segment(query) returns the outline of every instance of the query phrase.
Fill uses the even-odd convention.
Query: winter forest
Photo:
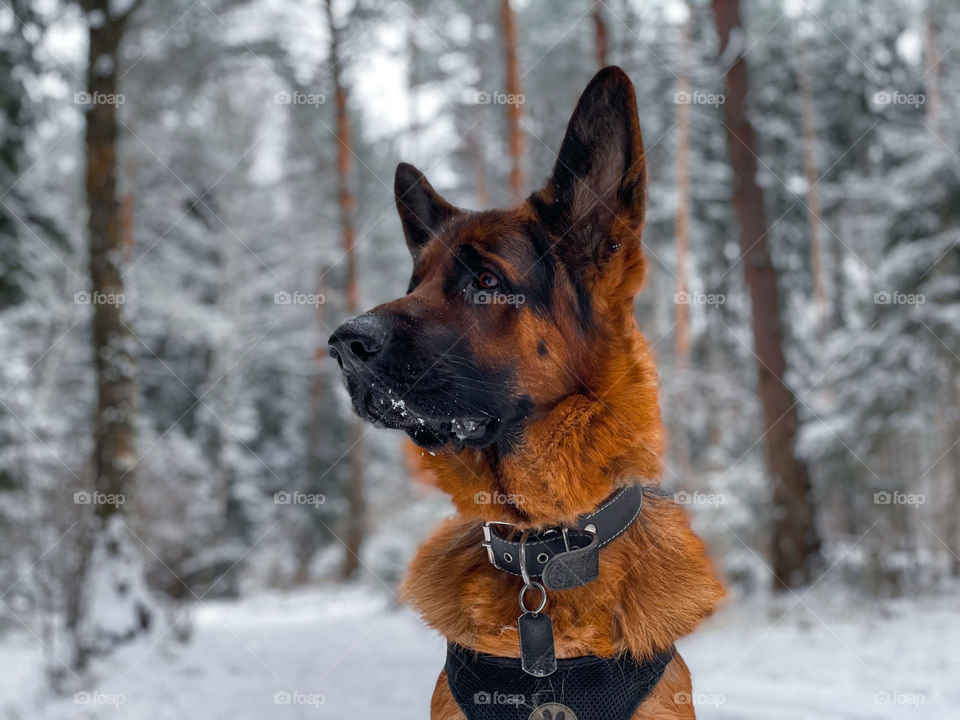
[[[667,447],[660,484],[691,517],[729,591],[721,611],[682,643],[700,718],[833,718],[956,717],[960,662],[960,13],[953,0],[488,0],[0,0],[0,718],[258,719],[269,717],[426,717],[445,643],[400,603],[396,590],[415,547],[451,508],[419,466],[420,451],[401,434],[362,423],[354,413],[326,339],[343,320],[404,293],[412,270],[394,203],[394,171],[400,161],[414,163],[451,203],[473,209],[517,205],[548,178],[576,97],[600,67],[619,64],[635,83],[647,160],[646,279],[634,315],[656,358]]]

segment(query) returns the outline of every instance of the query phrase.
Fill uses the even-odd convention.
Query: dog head
[[[414,267],[407,294],[342,324],[329,339],[331,355],[339,361],[354,407],[361,417],[382,426],[404,430],[421,447],[429,449],[496,446],[507,454],[523,437],[527,423],[573,393],[600,393],[597,383],[609,374],[614,355],[625,348],[621,338],[635,331],[632,299],[642,283],[644,267],[640,243],[645,201],[645,162],[634,89],[621,69],[609,66],[596,75],[586,88],[573,112],[549,182],[520,206],[509,210],[466,211],[447,203],[415,167],[403,163],[396,169],[395,198]]]

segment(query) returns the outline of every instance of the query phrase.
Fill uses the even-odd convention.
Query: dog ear
[[[449,218],[462,211],[450,204],[435,191],[421,172],[411,164],[399,163],[395,176],[395,200],[409,251],[414,258],[440,225]]]
[[[554,235],[560,238],[555,248],[556,254],[572,272],[581,277],[592,268],[603,266],[619,252],[640,257],[640,235],[645,211],[645,159],[634,88],[626,73],[618,67],[603,68],[592,80],[582,94],[569,122],[551,178],[545,188],[531,197],[531,202]],[[634,259],[624,261],[636,266],[641,261]]]

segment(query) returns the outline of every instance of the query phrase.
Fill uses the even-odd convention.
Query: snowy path
[[[239,603],[209,602],[196,610],[193,640],[184,646],[169,635],[130,647],[96,667],[86,704],[75,704],[72,694],[52,701],[43,694],[37,671],[41,656],[36,640],[24,631],[0,638],[0,719],[5,720],[65,720],[103,718],[122,720],[264,720],[268,718],[390,718],[394,720],[423,720],[443,654],[443,640],[423,628],[409,611],[394,608],[376,591],[356,589],[301,592],[285,596],[262,596]],[[778,622],[744,608],[723,613],[694,636],[683,641],[680,648],[693,670],[698,716],[705,720],[800,719],[884,720],[891,717],[936,720],[960,717],[960,608],[932,600],[917,607],[899,606],[862,618],[817,605],[814,612],[801,604]]]

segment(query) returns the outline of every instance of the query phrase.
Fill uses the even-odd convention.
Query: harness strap
[[[618,490],[592,512],[581,516],[573,528],[559,526],[528,533],[522,541],[514,541],[502,534],[499,528],[510,524],[499,522],[486,522],[483,526],[484,544],[491,563],[500,570],[526,578],[540,578],[545,586],[552,591],[584,586],[597,577],[599,570],[599,550],[625,532],[638,516],[643,505],[643,486],[635,484]],[[525,558],[525,567],[521,567],[521,557]]]
[[[672,647],[647,659],[638,660],[628,653],[609,658],[586,656],[558,660],[556,673],[544,678],[532,676],[522,671],[519,658],[496,657],[449,643],[445,668],[451,693],[468,720],[622,720],[629,720],[639,706],[655,688],[676,653]]]

